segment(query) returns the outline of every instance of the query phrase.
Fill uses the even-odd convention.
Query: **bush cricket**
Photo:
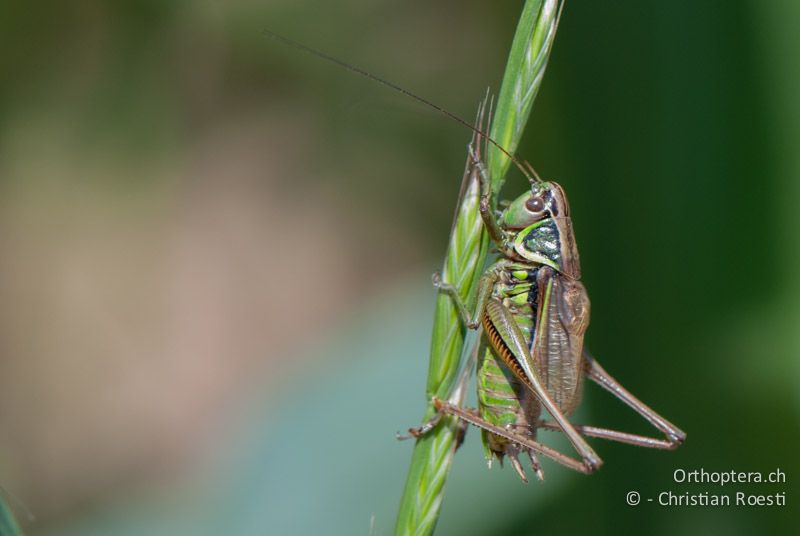
[[[480,105],[475,126],[448,111],[396,85],[338,59],[267,30],[265,35],[388,87],[444,114],[473,131],[461,195],[468,181],[477,181],[480,188],[480,216],[497,254],[497,260],[486,269],[479,282],[474,310],[469,310],[456,289],[436,273],[433,277],[435,288],[451,297],[466,328],[482,332],[474,361],[477,380],[478,409],[464,408],[462,395],[432,400],[437,412],[432,419],[399,438],[420,437],[432,431],[444,414],[462,421],[464,432],[468,423],[480,428],[487,460],[508,458],[522,480],[528,482],[518,455],[527,454],[539,479],[544,479],[538,455],[542,455],[579,472],[590,474],[603,463],[585,437],[601,438],[642,447],[671,450],[678,447],[687,435],[638,399],[614,379],[584,348],[584,335],[589,324],[590,303],[581,278],[580,262],[566,193],[557,182],[543,181],[529,164],[516,158],[486,134],[484,123],[486,100]],[[589,378],[625,403],[664,435],[661,439],[599,427],[574,425],[568,419],[580,403],[584,376]],[[493,209],[490,179],[481,157],[481,146],[491,143],[507,156],[529,180],[530,188],[498,212]],[[564,432],[579,458],[572,457],[537,441],[538,429]],[[471,378],[472,358],[463,368],[452,392],[462,393]],[[552,420],[541,418],[545,411]]]
[[[474,311],[469,311],[455,288],[434,274],[434,285],[454,301],[462,321],[467,328],[482,331],[476,363],[478,409],[470,410],[444,400],[433,400],[438,413],[431,421],[409,431],[411,436],[418,437],[433,429],[442,414],[448,414],[481,428],[486,457],[502,459],[507,456],[522,479],[527,480],[518,458],[521,453],[527,454],[538,477],[543,478],[538,453],[580,472],[591,473],[603,463],[584,436],[606,439],[649,448],[674,449],[684,441],[685,433],[640,401],[615,380],[584,348],[584,335],[589,323],[590,303],[581,279],[580,263],[566,194],[559,183],[542,181],[529,165],[519,165],[530,182],[530,189],[511,202],[498,215],[492,210],[490,181],[477,148],[481,139],[488,141],[479,123],[469,149],[469,177],[480,182],[480,214],[490,238],[498,252],[498,259],[486,269],[479,283]],[[663,440],[599,427],[574,425],[567,419],[580,404],[584,375],[620,399],[664,434]],[[581,458],[572,458],[537,441],[537,429],[562,431]],[[463,388],[470,376],[462,374],[455,389]],[[552,421],[541,420],[543,409],[552,417]]]

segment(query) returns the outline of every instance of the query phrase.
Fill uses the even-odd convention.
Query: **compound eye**
[[[537,197],[532,197],[526,201],[525,205],[528,210],[534,213],[538,213],[543,211],[545,207],[544,201],[541,197],[535,196]]]

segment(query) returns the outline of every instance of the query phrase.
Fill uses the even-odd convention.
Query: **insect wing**
[[[563,414],[569,414],[576,408],[580,401],[583,371],[583,345],[584,335],[589,322],[590,303],[585,288],[580,282],[566,278],[557,273],[552,274],[539,283],[539,303],[534,341],[532,345],[531,358],[535,369],[539,372],[546,389]]]

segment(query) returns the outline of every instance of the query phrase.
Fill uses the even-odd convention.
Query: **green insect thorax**
[[[523,194],[513,201],[502,214],[501,225],[508,234],[513,244],[514,253],[526,261],[546,265],[574,279],[580,279],[580,265],[566,196],[562,187],[556,182],[533,183],[530,191]]]

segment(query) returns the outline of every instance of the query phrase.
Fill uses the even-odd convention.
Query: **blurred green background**
[[[6,2],[0,7],[0,479],[30,534],[390,534],[412,446],[392,437],[421,416],[434,293],[428,277],[441,263],[470,133],[453,123],[376,85],[268,40],[261,31],[269,28],[367,68],[469,119],[488,85],[497,90],[522,2],[270,2],[201,0],[192,2]],[[611,374],[689,434],[685,446],[666,453],[595,441],[606,466],[589,478],[546,463],[547,482],[522,485],[510,469],[486,469],[474,429],[455,460],[437,534],[481,535],[666,533],[785,534],[800,529],[794,506],[800,439],[800,301],[797,199],[800,195],[800,4],[793,1],[658,1],[580,2],[568,0],[549,68],[520,151],[545,176],[559,179],[569,194],[593,316],[587,343]],[[784,508],[626,506],[625,494],[632,489],[651,497],[660,492],[788,493]],[[786,485],[693,486],[671,482],[674,469],[769,471],[779,467],[787,473]],[[578,421],[645,433],[644,424],[607,394],[589,385]],[[525,185],[517,176],[505,187],[509,198]]]

